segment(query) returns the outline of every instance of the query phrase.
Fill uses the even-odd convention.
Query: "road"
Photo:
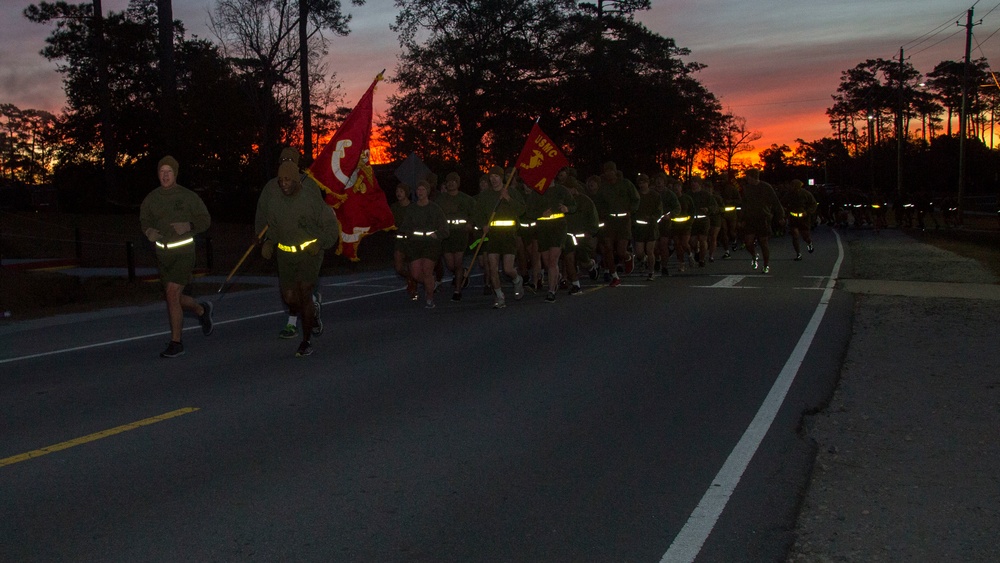
[[[433,311],[407,300],[400,283],[387,272],[323,280],[325,330],[310,358],[293,357],[297,342],[275,338],[284,317],[275,289],[231,294],[216,303],[216,333],[206,339],[189,317],[185,356],[171,361],[156,357],[167,340],[165,312],[157,305],[0,326],[0,560],[7,561],[739,561],[780,560],[787,547],[812,457],[810,446],[797,432],[801,413],[818,408],[831,394],[850,333],[852,297],[831,287],[844,255],[836,234],[824,228],[816,236],[817,252],[796,263],[787,238],[774,240],[771,275],[753,273],[746,255],[651,282],[630,276],[619,289],[596,286],[548,305],[535,293],[494,311],[475,283],[459,304],[442,297]]]

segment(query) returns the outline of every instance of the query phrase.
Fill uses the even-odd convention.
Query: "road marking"
[[[101,439],[180,416],[199,410],[193,407],[187,407],[138,421],[49,446],[6,458],[0,460],[0,467],[6,466],[36,458],[45,455]]]
[[[125,343],[140,340],[156,337],[162,337],[170,334],[169,330],[132,337],[117,339],[85,345],[54,350],[4,359],[0,359],[0,365],[26,360],[73,352]],[[370,293],[328,301],[323,301],[323,305],[342,303],[391,293],[404,291],[404,288],[395,288],[388,290]],[[223,321],[216,321],[214,326],[218,326],[281,314],[287,315],[287,308],[282,310],[266,312]],[[199,325],[185,327],[183,331],[202,330]]]
[[[741,275],[727,275],[721,280],[712,285],[702,286],[693,286],[691,287],[710,288],[737,289],[752,289],[757,287],[738,286],[738,284],[748,276]]]
[[[773,422],[813,341],[830,302],[844,255],[840,236],[835,230],[838,246],[838,256],[827,284],[813,315],[771,389],[751,422],[685,524],[661,559],[661,563],[691,563],[696,559],[747,467]]]

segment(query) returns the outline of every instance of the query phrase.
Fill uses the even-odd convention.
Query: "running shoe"
[[[207,301],[199,303],[203,308],[203,313],[198,318],[205,336],[211,335],[214,329],[213,312],[213,308],[214,306],[212,302]]]
[[[435,305],[433,300],[426,300],[425,309],[431,309],[435,308]]]
[[[581,293],[582,292],[582,288],[580,286],[572,285],[569,290],[569,295],[577,295]]]
[[[519,275],[514,281],[514,296],[516,300],[520,300],[524,294],[524,283],[523,276]]]
[[[807,244],[807,250],[809,253],[813,253],[814,251],[814,247],[812,243],[808,243],[810,244]]]
[[[322,295],[318,291],[313,294],[315,325],[312,329],[312,335],[319,336],[323,334],[324,326],[321,313],[322,309]]]
[[[794,261],[800,261],[802,260],[802,256],[801,253],[797,253],[794,259]]]
[[[294,324],[287,324],[279,333],[278,337],[284,339],[290,339],[296,337],[298,333],[297,328]]]
[[[313,349],[309,341],[304,341],[300,343],[300,344],[295,354],[296,357],[302,357],[311,355],[313,353]]]
[[[617,287],[621,285],[621,279],[617,277],[614,277],[609,283],[608,287]]]
[[[725,259],[729,259],[731,256],[730,252],[728,250],[723,254],[722,258]]]
[[[454,302],[461,301],[462,296],[460,292],[454,292],[450,300]]]
[[[554,303],[556,299],[555,297],[555,293],[550,291],[551,292],[548,292],[545,298],[545,302],[550,303]]]
[[[596,263],[592,263],[591,267],[588,272],[588,274],[591,280],[596,281],[598,278],[600,273]]]
[[[178,357],[185,354],[184,348],[182,342],[170,341],[164,351],[160,353],[160,358],[173,358]]]
[[[494,299],[493,308],[496,309],[501,309],[506,307],[505,300],[505,298],[501,297]]]
[[[633,255],[629,254],[623,265],[623,273],[627,275],[633,273],[635,265],[635,261]]]
[[[763,271],[764,274],[769,274],[770,271],[769,266],[764,266]]]
[[[759,265],[758,262],[758,258],[759,257],[755,256],[752,260],[751,265],[752,269],[757,270]]]
[[[655,275],[651,270],[648,274],[647,279],[647,281],[652,281],[655,279]]]

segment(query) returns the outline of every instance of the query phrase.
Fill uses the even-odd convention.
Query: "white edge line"
[[[839,234],[834,231],[838,244],[838,256],[826,288],[812,317],[760,408],[685,524],[661,559],[661,563],[691,563],[697,557],[739,482],[750,461],[755,454],[776,416],[809,349],[829,304],[844,255]]]
[[[96,348],[167,335],[169,330],[153,333],[74,347],[3,359],[0,359],[0,365],[26,360]],[[399,287],[394,289],[328,301],[324,301],[322,305],[341,303],[402,291]],[[263,313],[217,322],[214,325],[222,325],[250,320],[278,314],[287,314],[287,310],[282,310]],[[191,326],[184,329],[184,331],[193,330],[200,330],[200,326]]]

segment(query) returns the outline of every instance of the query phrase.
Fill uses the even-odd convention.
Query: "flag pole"
[[[467,280],[470,273],[475,264],[476,259],[481,249],[484,244],[492,222],[495,216],[497,208],[502,198],[499,195],[497,200],[484,227],[482,236],[476,245],[475,251],[471,259],[469,267],[465,271],[463,275],[463,279]],[[509,187],[512,180],[516,174],[516,168],[507,180],[501,192],[506,191]]]
[[[261,231],[257,235],[256,239],[246,251],[238,262],[231,271],[218,290],[216,292],[221,294],[226,285],[235,274],[254,248],[260,243],[269,227],[269,225],[265,225]]]

